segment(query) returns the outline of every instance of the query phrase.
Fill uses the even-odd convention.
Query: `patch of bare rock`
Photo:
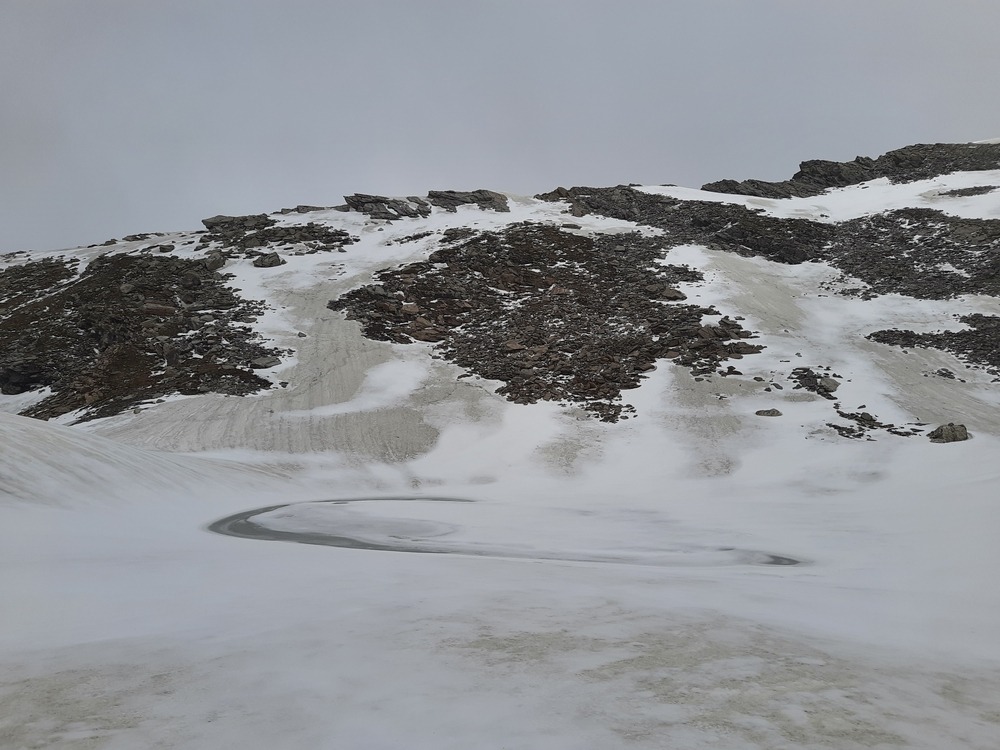
[[[433,205],[454,213],[461,205],[474,205],[483,210],[491,210],[499,212],[510,212],[506,196],[490,190],[480,189],[473,191],[433,190],[428,192],[426,198],[411,196],[404,199],[375,195],[356,193],[345,197],[345,205],[338,207],[342,211],[355,211],[368,215],[371,219],[388,221],[429,216]]]
[[[111,254],[95,259],[78,275],[74,261],[46,260],[9,267],[0,273],[0,320],[0,389],[5,394],[16,394],[48,387],[53,393],[25,410],[23,415],[46,419],[82,409],[81,421],[116,414],[145,401],[175,393],[188,394],[211,392],[245,395],[272,385],[253,372],[253,361],[281,353],[263,345],[247,325],[261,310],[259,304],[238,297],[206,259],[187,259],[150,253]]]
[[[723,180],[706,184],[701,189],[708,191],[771,198],[808,197],[817,195],[828,189],[858,184],[879,178],[888,178],[894,182],[911,182],[957,171],[991,170],[1000,168],[1000,144],[968,143],[964,144],[917,144],[891,151],[875,159],[860,156],[849,162],[839,162],[824,160],[812,160],[801,162],[799,171],[789,180],[778,182],[755,180]]]
[[[745,341],[754,335],[725,316],[714,324],[702,324],[703,317],[720,315],[713,309],[686,303],[676,284],[701,280],[701,274],[685,266],[660,265],[662,242],[637,234],[588,237],[543,224],[521,223],[497,232],[452,232],[426,261],[379,273],[375,283],[349,292],[328,305],[361,322],[367,337],[407,344],[415,340],[434,343],[437,354],[484,378],[503,381],[498,392],[519,404],[547,400],[578,403],[604,421],[617,421],[629,408],[620,402],[622,391],[635,388],[660,359],[671,360],[701,374],[712,373],[722,360],[742,358],[763,348]]]

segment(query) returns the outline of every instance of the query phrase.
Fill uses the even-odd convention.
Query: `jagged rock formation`
[[[356,193],[345,197],[346,209],[361,212],[374,219],[390,221],[403,218],[429,217],[432,208],[424,199],[417,197],[410,197],[404,200],[372,195]]]
[[[293,245],[302,245],[308,253],[339,250],[357,240],[347,232],[311,222],[303,225],[279,225],[276,220],[265,214],[241,216],[217,216],[202,220],[208,232],[202,236],[198,249],[207,249],[215,245],[228,253],[241,252],[247,257],[254,257],[262,252],[255,249],[266,247],[289,247]]]
[[[501,212],[508,212],[509,208],[506,196],[489,190],[480,190],[464,192],[447,190],[443,191],[429,191],[428,200],[434,205],[445,209],[454,212],[458,206],[463,205],[476,204],[481,210],[491,210]]]
[[[958,442],[968,440],[970,436],[965,425],[959,424],[950,423],[940,426],[927,435],[931,442],[942,443]]]
[[[363,213],[376,220],[392,221],[407,218],[425,217],[430,215],[432,205],[453,212],[461,205],[476,205],[481,209],[508,213],[509,209],[506,196],[492,191],[481,189],[476,191],[466,192],[447,190],[440,191],[434,190],[429,191],[426,199],[414,196],[403,199],[357,193],[345,197],[346,204],[339,209],[346,211],[352,210]]]
[[[780,182],[723,180],[705,184],[702,189],[708,191],[771,198],[808,197],[817,195],[828,189],[852,185],[883,177],[895,182],[907,182],[924,179],[951,172],[1000,169],[1000,144],[989,143],[967,144],[918,144],[891,151],[875,159],[860,156],[850,162],[837,162],[822,160],[812,160],[801,162],[799,171],[789,180]]]

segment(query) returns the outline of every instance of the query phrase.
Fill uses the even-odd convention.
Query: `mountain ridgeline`
[[[217,393],[240,397],[268,388],[295,387],[295,371],[281,368],[296,347],[257,326],[269,305],[234,286],[235,272],[256,274],[259,287],[290,262],[322,258],[326,269],[366,251],[366,241],[385,248],[413,246],[412,258],[374,268],[361,281],[332,293],[329,308],[358,322],[365,337],[398,345],[420,342],[435,356],[454,362],[466,373],[497,382],[497,393],[521,404],[549,401],[572,404],[598,419],[613,422],[636,414],[623,397],[662,362],[688,369],[697,380],[744,377],[739,361],[762,352],[768,344],[739,314],[689,299],[689,291],[705,280],[703,270],[670,259],[670,249],[688,245],[792,266],[817,262],[840,272],[834,293],[863,302],[887,295],[948,302],[959,325],[955,331],[917,332],[887,327],[863,333],[883,346],[928,348],[949,352],[965,365],[1000,376],[1000,319],[969,306],[970,297],[1000,298],[1000,225],[995,208],[1000,199],[1000,143],[916,145],[848,162],[808,161],[787,181],[727,180],[707,184],[694,200],[636,186],[558,188],[528,200],[489,191],[435,191],[405,198],[354,194],[341,207],[301,206],[269,214],[205,219],[203,231],[141,234],[59,254],[8,253],[0,258],[0,390],[24,416],[82,421],[153,406],[170,396]],[[962,187],[945,190],[927,185],[912,205],[864,211],[839,221],[825,214],[785,217],[781,202],[824,196],[829,190],[915,183],[959,172],[971,174]],[[838,377],[817,363],[799,363],[782,375],[787,385],[834,401]],[[861,437],[876,429],[904,436],[918,433],[836,405],[842,436]],[[608,232],[581,227],[583,217],[629,222],[631,230]],[[950,209],[975,198],[992,201],[993,213]],[[777,377],[765,387],[783,388]]]

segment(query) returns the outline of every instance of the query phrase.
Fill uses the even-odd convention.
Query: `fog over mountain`
[[[277,4],[260,0],[92,0],[7,3],[0,33],[0,250],[53,249],[141,232],[183,230],[211,213],[248,214],[299,203],[333,204],[354,191],[404,196],[433,189],[492,189],[530,195],[562,185],[676,184],[693,187],[722,178],[782,179],[804,158],[847,160],[911,143],[962,142],[1000,135],[1000,103],[986,83],[1000,61],[993,31],[1000,26],[1000,5],[972,0],[845,0],[803,3],[790,0],[598,3],[591,0],[487,4],[451,1],[346,3],[297,0]]]

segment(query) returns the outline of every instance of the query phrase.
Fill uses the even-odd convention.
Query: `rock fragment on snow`
[[[268,369],[280,365],[281,361],[278,357],[272,356],[266,356],[264,357],[260,357],[255,359],[250,362],[250,367],[253,369]]]
[[[260,268],[267,268],[279,266],[286,263],[276,252],[261,255],[254,259],[252,266]]]
[[[948,423],[949,424],[940,426],[928,434],[931,442],[940,443],[946,443],[969,440],[970,436],[965,425],[960,424]]]
[[[836,379],[829,377],[823,377],[820,381],[820,387],[828,393],[834,393],[839,387],[840,383]]]

